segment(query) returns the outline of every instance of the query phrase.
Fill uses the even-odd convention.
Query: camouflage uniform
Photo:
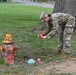
[[[49,39],[50,38],[52,37],[56,34],[59,33],[60,37],[59,39],[58,50],[62,50],[63,49],[65,53],[70,53],[70,44],[71,36],[73,32],[75,25],[75,18],[72,16],[68,14],[64,13],[53,13],[55,14],[51,14],[50,19],[50,21],[48,23],[48,28],[43,34],[43,35],[47,35]],[[46,14],[42,15],[42,17],[46,16],[44,15]]]

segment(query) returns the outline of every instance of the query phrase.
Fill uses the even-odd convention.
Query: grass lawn
[[[11,5],[4,4],[0,5],[0,11],[1,9],[0,16],[0,35],[1,33],[0,37],[1,36],[0,40],[0,44],[2,45],[2,41],[4,40],[6,34],[10,33],[11,35],[12,33],[13,38],[15,41],[19,46],[20,47],[18,53],[23,53],[18,55],[20,56],[17,56],[21,58],[23,54],[25,56],[34,55],[34,54],[32,53],[36,52],[38,54],[35,54],[35,56],[38,56],[39,57],[38,53],[37,52],[39,51],[45,53],[46,48],[48,50],[51,48],[47,48],[50,43],[50,42],[48,43],[44,40],[38,39],[38,33],[35,33],[33,29],[37,27],[40,23],[41,22],[40,17],[40,15],[43,11],[48,12],[50,13],[52,10],[52,9],[40,7],[33,6],[17,5]],[[45,45],[46,43],[46,47]]]
[[[52,39],[46,39],[44,40],[38,39],[38,34],[42,33],[40,31],[36,32],[34,32],[34,28],[36,28],[40,23],[41,22],[40,17],[41,12],[43,12],[43,11],[51,13],[53,9],[40,7],[33,6],[19,5],[8,5],[4,3],[5,4],[0,4],[0,45],[3,45],[2,41],[4,40],[6,34],[10,33],[11,34],[12,34],[13,39],[19,47],[19,50],[17,51],[15,51],[15,60],[16,58],[15,63],[18,65],[16,66],[11,66],[11,67],[5,64],[5,66],[1,57],[0,60],[0,64],[1,62],[0,66],[1,70],[0,68],[0,75],[37,75],[35,74],[31,74],[32,71],[33,73],[33,69],[30,68],[36,68],[36,66],[41,66],[38,64],[33,65],[35,66],[30,66],[25,63],[22,62],[28,58],[32,58],[37,59],[35,58],[40,58],[44,61],[49,62],[51,57],[52,57],[52,52],[56,51],[57,47],[58,36],[57,38],[57,36]],[[76,34],[75,36],[76,32],[72,37],[72,52],[76,52],[75,50],[76,48],[76,44],[75,40]],[[55,57],[54,56],[54,60],[56,60],[59,58]],[[0,55],[2,52],[3,51],[0,51]],[[24,56],[24,58],[26,59],[22,60]],[[27,73],[29,74],[26,74]]]

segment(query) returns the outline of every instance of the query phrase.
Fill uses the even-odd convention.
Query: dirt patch
[[[54,75],[64,73],[66,74],[67,73],[73,74],[72,75],[76,73],[76,58],[70,58],[72,59],[58,61],[56,62],[52,62],[52,61],[49,63],[44,65],[43,67],[39,68],[38,72],[39,70],[41,74],[47,75],[54,74]]]

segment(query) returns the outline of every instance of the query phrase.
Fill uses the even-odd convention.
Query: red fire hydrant
[[[4,45],[2,46],[0,46],[0,50],[3,50],[3,55],[5,63],[14,64],[14,51],[17,50],[18,50],[18,46],[16,45],[14,41],[12,41],[12,37],[11,34],[6,34],[5,40],[3,42]]]

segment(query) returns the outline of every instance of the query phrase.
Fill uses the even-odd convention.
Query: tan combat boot
[[[58,51],[54,53],[54,55],[58,55],[62,53],[61,49],[60,51],[59,49]]]
[[[70,54],[69,53],[65,53],[64,55],[59,58],[62,59],[69,59],[70,58]]]

